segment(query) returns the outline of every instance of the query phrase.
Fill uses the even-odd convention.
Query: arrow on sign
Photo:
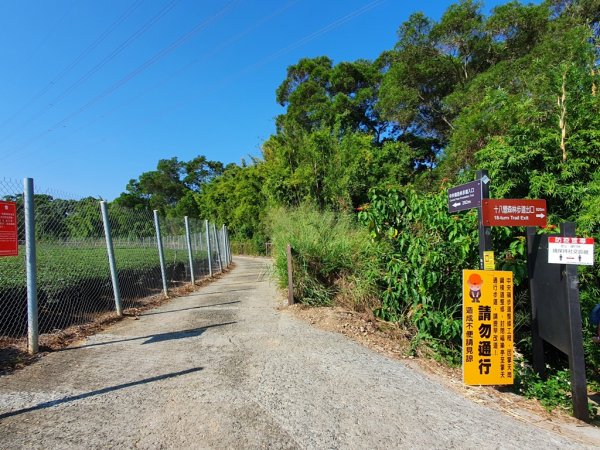
[[[456,207],[461,206],[461,203],[460,202],[452,204],[453,207]]]
[[[540,218],[544,218],[546,216],[543,214],[536,214],[536,217]]]

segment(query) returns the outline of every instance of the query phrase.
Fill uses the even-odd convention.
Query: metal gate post
[[[191,278],[191,282],[192,286],[195,284],[194,269],[193,264],[193,260],[192,245],[190,232],[189,221],[188,216],[185,216],[184,218],[186,233],[187,246],[188,250],[190,269]]]
[[[102,200],[100,203],[101,211],[104,227],[107,250],[114,296],[117,315],[121,316],[123,315],[122,306],[117,273],[116,264],[109,220],[106,202]]]
[[[27,290],[28,320],[28,350],[30,354],[36,354],[39,350],[38,308],[37,289],[36,245],[35,236],[34,190],[33,178],[24,178],[24,193],[26,256]]]
[[[160,225],[158,214],[158,210],[153,210],[156,233],[157,245],[158,246],[159,256],[161,271],[163,286],[163,290],[165,297],[168,297],[168,290],[166,272],[165,260],[163,247],[161,234]]]

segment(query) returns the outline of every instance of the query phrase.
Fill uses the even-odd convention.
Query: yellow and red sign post
[[[514,340],[513,285],[513,275],[512,271],[463,270],[463,382],[468,385],[502,385],[513,384],[514,378],[513,344]]]

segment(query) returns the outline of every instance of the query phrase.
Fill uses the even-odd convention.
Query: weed
[[[537,399],[544,408],[550,412],[557,408],[561,408],[567,411],[572,411],[572,401],[570,373],[570,369],[553,370],[548,364],[546,367],[549,372],[546,379],[542,380],[529,363],[522,358],[515,358],[515,383],[513,388],[517,393],[531,399]],[[591,420],[595,419],[597,415],[596,407],[590,402],[588,402],[588,409]]]

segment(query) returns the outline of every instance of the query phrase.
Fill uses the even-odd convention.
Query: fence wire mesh
[[[58,331],[73,325],[80,325],[93,321],[100,315],[115,310],[115,301],[99,199],[68,200],[46,193],[34,195],[36,225],[38,321],[40,334]],[[113,203],[107,206],[122,304],[125,309],[140,307],[157,295],[163,295],[163,286],[154,218],[152,212],[125,208]],[[221,270],[219,255],[223,250],[224,240],[214,225],[208,224],[210,251],[207,240],[207,222],[194,219],[189,219],[189,228],[192,258],[191,267],[184,218],[159,218],[168,288],[172,289],[191,283],[191,268],[196,282],[209,275],[209,259],[213,274]],[[19,338],[27,335],[27,289],[24,232],[23,185],[17,181],[2,179],[0,183],[0,199],[17,202],[19,240],[19,256],[0,258],[0,337]]]

